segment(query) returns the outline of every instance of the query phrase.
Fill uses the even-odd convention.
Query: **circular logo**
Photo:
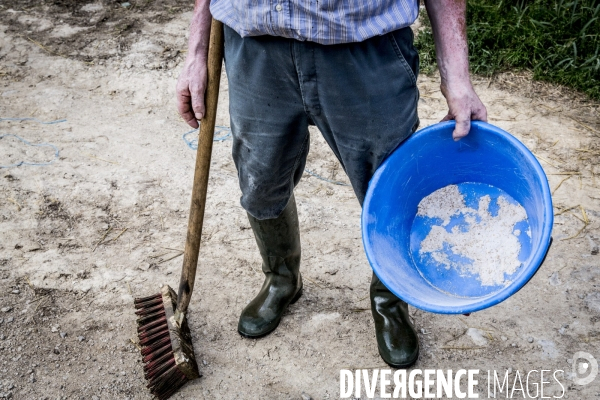
[[[598,374],[598,362],[590,353],[580,351],[575,353],[573,357],[572,370],[574,376],[573,381],[575,384],[582,385],[586,385],[590,383],[595,379]]]

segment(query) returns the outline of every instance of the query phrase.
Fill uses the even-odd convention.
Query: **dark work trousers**
[[[418,127],[417,105],[419,96],[416,81],[418,70],[418,54],[413,45],[413,33],[408,27],[358,43],[326,45],[272,36],[242,37],[225,25],[225,62],[229,85],[230,114],[233,139],[233,158],[237,168],[242,195],[241,204],[256,219],[276,219],[286,206],[295,186],[302,176],[309,148],[308,125],[316,125],[340,162],[348,176],[358,200],[362,205],[370,179],[381,162]]]

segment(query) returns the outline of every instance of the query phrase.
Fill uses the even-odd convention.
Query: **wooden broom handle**
[[[200,123],[200,128],[192,192],[192,196],[186,241],[178,295],[178,299],[175,317],[177,321],[181,323],[189,305],[194,285],[200,246],[207,193],[207,189],[216,118],[219,89],[224,49],[223,24],[213,18],[211,25],[207,66],[208,76],[205,97],[205,114]]]

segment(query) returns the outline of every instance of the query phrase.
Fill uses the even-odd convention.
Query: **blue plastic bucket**
[[[415,307],[431,312],[449,314],[463,314],[481,310],[499,303],[515,293],[528,282],[540,266],[550,246],[553,215],[551,195],[546,175],[535,157],[520,141],[498,127],[478,121],[472,122],[469,136],[456,142],[451,138],[455,123],[451,121],[430,126],[415,133],[393,152],[382,164],[371,179],[363,206],[362,219],[362,238],[367,257],[374,271],[384,284],[397,296]],[[520,266],[500,285],[483,285],[476,275],[462,273],[415,255],[415,247],[432,227],[417,217],[417,208],[423,198],[448,185],[458,185],[465,193],[465,197],[479,195],[499,196],[503,193],[521,205],[527,213],[527,236],[521,235],[522,244],[519,255]]]

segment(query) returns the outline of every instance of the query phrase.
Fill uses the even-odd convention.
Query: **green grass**
[[[469,0],[467,10],[467,31],[469,42],[469,58],[472,72],[489,76],[497,73],[515,69],[532,71],[534,79],[542,80],[565,85],[588,94],[591,98],[600,100],[600,0],[563,1],[555,0],[509,0],[505,1],[483,0]],[[424,28],[417,37],[415,44],[421,56],[421,70],[425,73],[430,73],[436,69],[434,44],[430,25],[424,11],[421,16]]]

